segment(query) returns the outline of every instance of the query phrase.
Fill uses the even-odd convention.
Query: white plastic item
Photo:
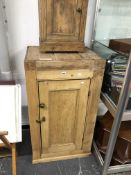
[[[17,84],[18,85],[0,85],[0,131],[8,131],[8,135],[7,137],[11,144],[12,143],[21,142],[22,140],[22,132],[21,115],[21,86]]]

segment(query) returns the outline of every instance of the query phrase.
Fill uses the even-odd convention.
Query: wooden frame
[[[4,147],[6,146],[11,152],[12,156],[12,175],[16,175],[16,144],[14,143],[11,144],[5,136],[8,135],[8,132],[0,132],[0,141],[1,139],[4,144],[1,146]]]

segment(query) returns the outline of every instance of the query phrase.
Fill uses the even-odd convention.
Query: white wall
[[[24,67],[24,60],[27,46],[35,45],[39,45],[39,28],[38,7],[38,0],[5,0],[7,17],[8,21],[9,41],[9,52],[13,69],[13,73],[16,80],[21,83],[22,87],[22,105],[27,105],[26,92],[25,84]],[[89,7],[88,14],[89,18],[87,19],[88,23],[86,29],[86,36],[85,41],[86,45],[90,46],[90,37],[87,36],[91,36],[92,26],[93,25],[92,20],[92,16],[94,13],[95,6],[94,8],[95,3],[93,3],[97,0],[90,0],[89,3]]]
[[[11,58],[12,59],[13,59],[14,72],[17,74],[22,74],[23,76],[24,72],[23,61],[25,56],[26,48],[29,45],[38,45],[39,43],[39,37],[38,10],[38,1],[36,0],[9,0],[5,0],[7,17],[8,21],[9,39],[9,51]]]
[[[0,79],[9,79],[11,76],[10,66],[9,61],[8,46],[8,44],[6,34],[6,25],[4,19],[4,15],[3,11],[4,11],[2,6],[2,4],[3,6],[2,1],[0,1]]]
[[[24,60],[27,47],[28,46],[35,45],[39,45],[39,31],[38,12],[38,0],[5,0],[6,8],[6,13],[8,21],[8,26],[9,46],[9,53],[11,61],[11,64],[13,68],[13,73],[14,77],[17,81],[21,83],[22,87],[22,105],[27,105],[26,94],[25,82],[24,67]]]

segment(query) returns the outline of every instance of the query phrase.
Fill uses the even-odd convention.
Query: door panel
[[[86,113],[86,108],[88,97],[88,92],[89,88],[90,80],[68,80],[66,81],[48,81],[40,82],[39,85],[40,103],[44,103],[45,107],[44,108],[40,108],[40,119],[42,119],[44,115],[45,117],[45,122],[42,122],[41,125],[42,149],[42,153],[45,154],[54,152],[55,153],[65,151],[72,151],[81,150],[84,129],[84,125]]]
[[[77,90],[62,90],[58,91],[51,91],[50,93],[50,97],[49,104],[54,104],[50,106],[49,117],[50,115],[50,129],[49,127],[50,133],[50,143],[53,144],[63,144],[72,143],[73,140],[75,140],[74,129],[76,122],[75,124],[76,116],[75,111],[76,107],[77,91]],[[55,136],[54,133],[57,133]],[[70,96],[70,101],[69,99]]]
[[[40,28],[40,50],[43,52],[67,52],[65,51],[73,52],[75,51],[84,52],[85,47],[84,44],[84,40],[85,28],[86,20],[87,8],[88,0],[39,0],[39,8]]]
[[[57,40],[62,41],[69,40],[67,41],[74,40],[78,40],[78,38],[80,30],[80,23],[81,13],[77,12],[77,9],[82,7],[82,0],[47,0],[47,17],[46,15],[47,21],[47,38],[49,42],[49,40],[53,40],[57,41]]]

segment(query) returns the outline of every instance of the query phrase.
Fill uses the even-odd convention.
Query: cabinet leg
[[[12,175],[16,175],[16,144],[14,142],[12,145]]]

